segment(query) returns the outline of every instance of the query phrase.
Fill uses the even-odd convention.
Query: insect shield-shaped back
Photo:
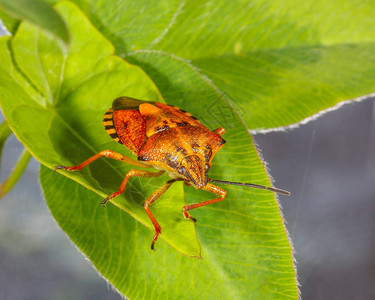
[[[125,97],[120,97],[114,101],[112,109],[108,110],[105,116],[104,121],[108,134],[113,138],[124,145],[137,155],[139,161],[143,161],[159,169],[167,170],[171,178],[181,178],[191,183],[198,189],[207,185],[207,174],[214,156],[225,142],[218,133],[212,132],[189,113],[176,107],[156,102],[143,101]]]

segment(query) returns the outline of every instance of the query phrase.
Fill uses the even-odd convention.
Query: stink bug
[[[142,170],[130,170],[126,175],[117,192],[112,194],[102,201],[103,206],[108,201],[124,192],[127,183],[130,177],[136,176],[145,177],[158,177],[167,171],[171,179],[158,189],[145,200],[144,208],[155,228],[155,234],[150,248],[154,250],[154,245],[161,232],[161,228],[156,219],[150,210],[150,206],[176,181],[183,181],[188,185],[216,194],[217,198],[184,206],[182,210],[184,217],[196,221],[187,211],[223,200],[226,196],[226,191],[211,183],[227,184],[245,186],[262,189],[289,196],[290,193],[280,189],[253,184],[215,180],[208,178],[208,172],[212,164],[212,160],[216,153],[226,142],[221,136],[226,131],[221,127],[211,131],[203,125],[193,116],[189,113],[176,107],[157,102],[137,100],[127,97],[121,97],[114,100],[112,107],[105,113],[103,122],[105,129],[112,139],[127,147],[137,156],[136,160],[110,150],[101,151],[84,162],[77,166],[57,166],[56,169],[64,169],[70,171],[79,170],[103,156],[122,161],[137,167],[147,168],[154,167],[160,172],[153,172]]]

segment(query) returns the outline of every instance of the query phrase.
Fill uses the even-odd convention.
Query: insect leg
[[[196,203],[187,205],[183,207],[183,213],[185,217],[190,219],[196,222],[196,219],[195,219],[189,215],[187,211],[200,207],[224,200],[226,196],[226,191],[216,186],[209,183],[205,186],[207,187],[201,188],[204,190],[219,195],[220,197],[213,199]]]
[[[56,166],[54,170],[63,169],[70,171],[74,171],[79,170],[91,163],[97,159],[103,156],[117,160],[122,161],[131,165],[138,166],[136,167],[150,168],[151,166],[128,157],[113,151],[109,150],[104,150],[91,157],[82,163],[77,166]]]
[[[102,201],[103,207],[106,203],[106,202],[124,192],[125,188],[130,177],[138,176],[141,177],[156,177],[161,176],[164,172],[163,170],[159,172],[153,172],[142,170],[135,170],[131,169],[126,175],[124,179],[117,192],[114,193],[109,196]]]
[[[154,245],[158,237],[161,232],[161,228],[157,221],[151,212],[149,208],[151,204],[157,200],[176,180],[171,180],[156,190],[152,195],[147,198],[145,202],[144,207],[145,210],[152,222],[155,228],[155,234],[151,245],[151,249],[154,250]]]

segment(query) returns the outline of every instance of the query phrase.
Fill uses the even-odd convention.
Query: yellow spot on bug
[[[113,122],[111,121],[105,121],[103,122],[104,126],[109,126],[113,125]]]
[[[108,134],[115,134],[116,132],[117,131],[113,128],[109,129],[107,131]]]

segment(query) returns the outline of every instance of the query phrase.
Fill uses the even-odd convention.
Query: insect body
[[[219,149],[225,144],[225,140],[220,136],[226,131],[221,127],[211,131],[203,125],[189,113],[176,107],[156,102],[143,101],[125,97],[115,99],[112,106],[104,115],[103,123],[108,134],[115,140],[128,148],[137,156],[136,160],[110,150],[105,150],[100,152],[79,165],[69,167],[59,166],[55,169],[79,170],[100,157],[104,156],[125,162],[136,167],[148,168],[153,167],[162,171],[154,172],[132,169],[126,175],[118,191],[112,194],[102,201],[103,205],[109,200],[115,197],[123,192],[130,177],[136,176],[145,177],[158,177],[167,171],[171,179],[158,189],[145,200],[144,208],[155,228],[155,234],[150,248],[154,250],[154,245],[162,229],[148,207],[155,201],[176,181],[183,181],[187,184],[206,191],[216,194],[217,198],[184,206],[182,210],[185,218],[197,221],[188,214],[189,210],[223,200],[226,195],[226,191],[209,182],[228,184],[242,185],[265,189],[282,194],[289,195],[289,193],[279,189],[252,184],[231,182],[209,179],[208,174],[213,158]]]

